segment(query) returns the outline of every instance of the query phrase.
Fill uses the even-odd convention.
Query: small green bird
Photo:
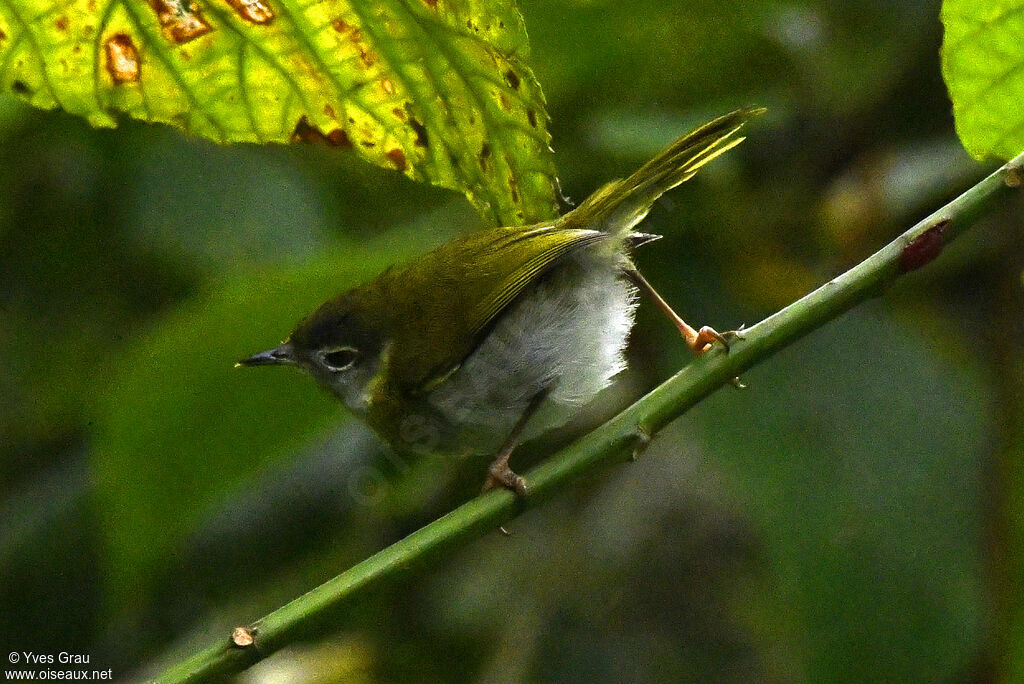
[[[675,323],[690,348],[700,354],[725,338],[708,326],[696,331],[677,316],[638,271],[631,258],[632,249],[660,237],[632,231],[663,193],[692,177],[705,164],[744,140],[735,133],[761,109],[742,109],[713,120],[681,138],[626,179],[609,182],[567,214],[549,223],[485,230],[453,240],[403,266],[392,267],[374,279],[327,302],[300,323],[281,345],[238,362],[246,366],[282,364],[301,367],[399,451],[495,455],[484,488],[504,486],[526,496],[526,482],[509,467],[509,456],[521,440],[566,422],[573,412],[605,388],[626,365],[624,351],[638,302],[638,291],[647,296]]]

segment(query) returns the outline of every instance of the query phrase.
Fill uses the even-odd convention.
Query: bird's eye
[[[339,372],[347,370],[354,364],[358,357],[358,350],[351,347],[341,347],[320,351],[320,357],[325,367],[332,372]]]

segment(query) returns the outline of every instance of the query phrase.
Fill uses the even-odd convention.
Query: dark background
[[[473,464],[395,462],[307,380],[289,372],[234,372],[233,360],[276,343],[299,316],[332,293],[480,223],[464,199],[319,146],[219,147],[166,128],[126,122],[116,131],[94,129],[64,114],[32,111],[5,95],[0,98],[0,614],[0,650],[91,653],[92,665],[125,677],[167,664],[298,595],[472,496],[484,472]],[[748,391],[721,390],[669,427],[639,462],[591,478],[511,524],[512,536],[489,535],[432,568],[377,591],[335,624],[332,637],[291,647],[245,674],[249,681],[420,680],[983,681],[1021,675],[1022,373],[1024,354],[1022,203],[1000,205],[932,265],[744,375]],[[523,2],[535,71],[546,93],[562,187],[578,201],[609,178],[626,174],[684,130],[739,105],[768,106],[745,142],[656,206],[643,229],[667,236],[637,256],[647,276],[687,319],[725,329],[755,322],[851,266],[993,168],[968,157],[957,140],[939,68],[941,33],[937,2]],[[645,307],[632,339],[631,369],[582,422],[593,424],[668,376],[690,358],[670,326]]]

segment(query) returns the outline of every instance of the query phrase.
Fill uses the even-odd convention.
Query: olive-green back
[[[570,254],[580,249],[612,238],[607,234],[593,230],[541,225],[490,229],[456,239],[405,266],[390,269],[367,286],[381,289],[379,302],[389,302],[388,336],[393,342],[389,365],[391,389],[405,392],[429,390],[431,382],[445,376],[471,353],[496,319],[524,289]]]

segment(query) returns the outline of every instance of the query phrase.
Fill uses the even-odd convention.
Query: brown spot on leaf
[[[199,9],[188,0],[149,0],[149,3],[157,15],[158,20],[166,36],[175,43],[182,44],[189,42],[211,31],[211,27],[203,18]]]
[[[381,86],[384,92],[390,95],[395,93],[396,89],[394,84],[391,80],[387,79],[383,79],[381,82]]]
[[[491,154],[491,149],[489,144],[485,142],[482,146],[479,155],[480,166],[486,173],[489,167],[489,162]]]
[[[386,156],[394,165],[398,170],[403,171],[406,169],[406,157],[401,149],[396,148],[387,152]]]
[[[527,115],[528,121],[531,127],[536,128],[537,126],[537,120],[535,112],[532,108],[527,110]]]
[[[353,145],[344,130],[337,128],[328,133],[326,137],[328,144],[335,147],[341,147],[347,149],[352,149]]]
[[[87,39],[91,37],[96,29],[91,25],[85,25],[82,30],[82,36]]]
[[[360,144],[368,149],[376,146],[376,143],[372,141],[362,141]]]
[[[324,107],[324,114],[333,119],[337,119],[336,112],[331,104],[327,103]]]
[[[520,201],[520,197],[518,185],[518,182],[514,176],[510,176],[508,180],[508,184],[511,196],[513,203],[518,204]]]
[[[316,127],[310,124],[306,116],[302,116],[297,123],[291,137],[292,142],[316,143],[336,147],[351,149],[352,143],[345,131],[339,128],[334,129],[326,134]]]
[[[902,251],[899,258],[899,269],[902,274],[918,269],[934,260],[941,252],[944,246],[944,234],[946,227],[950,225],[950,220],[946,219],[933,226],[912,240]]]
[[[140,66],[137,51],[130,37],[122,33],[118,33],[105,42],[106,60],[106,68],[115,84],[132,83],[138,81],[140,76]]]
[[[433,9],[436,9],[438,2],[438,0],[423,0],[425,4],[429,7]]]
[[[0,31],[0,41],[6,40],[7,36],[1,28]]]
[[[510,69],[505,73],[505,79],[509,86],[514,90],[518,90],[520,86],[520,79],[516,73]]]
[[[67,16],[60,16],[55,22],[55,28],[59,31],[63,32],[67,32],[69,25],[69,20]]]
[[[396,107],[392,109],[392,112],[395,117],[401,121],[406,121],[407,117],[405,110]]]
[[[338,18],[333,21],[332,25],[335,30],[340,33],[344,33],[349,32],[349,38],[355,46],[359,54],[361,60],[366,67],[371,67],[377,60],[377,56],[365,46],[362,32],[356,27],[352,27],[342,19]]]
[[[416,138],[413,144],[420,147],[428,147],[428,133],[426,127],[419,121],[415,118],[410,118],[409,121],[410,126],[416,134]]]
[[[263,0],[227,0],[228,4],[232,7],[241,18],[255,24],[269,24],[275,17],[274,13],[268,4]]]
[[[27,84],[20,80],[14,80],[12,83],[12,89],[17,93],[23,95],[28,95],[31,91]]]
[[[506,111],[511,111],[511,103],[508,98],[504,93],[499,93],[499,102],[502,108]]]

